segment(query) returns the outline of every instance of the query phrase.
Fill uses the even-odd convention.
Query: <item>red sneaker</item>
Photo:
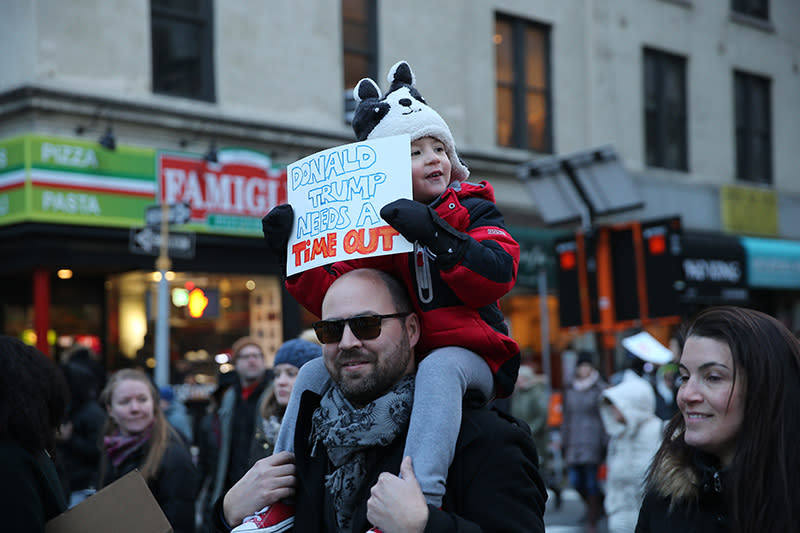
[[[232,533],[259,531],[263,533],[278,533],[287,531],[293,527],[295,515],[295,506],[292,504],[287,504],[279,501],[274,504],[263,509],[256,514],[245,518],[242,524],[233,529]]]
[[[383,533],[381,530],[375,527],[374,527],[370,529],[365,533]]]

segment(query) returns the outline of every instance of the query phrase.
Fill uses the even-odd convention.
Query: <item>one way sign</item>
[[[181,202],[168,205],[167,222],[170,225],[186,224],[189,220],[191,216],[191,206],[185,202]],[[149,206],[145,210],[145,225],[149,226],[160,227],[162,220],[162,206],[158,204]]]
[[[129,248],[131,252],[146,255],[159,255],[161,242],[161,237],[160,230],[149,227],[143,228],[130,228]],[[168,256],[187,259],[193,259],[195,252],[195,234],[191,232],[170,232],[167,243],[168,251]]]

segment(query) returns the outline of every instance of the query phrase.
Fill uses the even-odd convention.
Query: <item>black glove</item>
[[[282,204],[275,207],[266,215],[262,219],[262,229],[267,249],[272,259],[278,263],[285,275],[286,256],[286,252],[294,218],[293,210],[290,204]]]
[[[400,199],[392,202],[383,207],[380,212],[381,217],[408,240],[412,242],[418,242],[427,247],[435,254],[442,268],[448,268],[456,264],[464,254],[469,236],[456,230],[439,216],[432,208],[419,202],[407,199]]]

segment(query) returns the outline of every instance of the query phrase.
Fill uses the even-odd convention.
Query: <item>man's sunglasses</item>
[[[379,315],[365,315],[357,316],[345,319],[325,320],[318,321],[312,324],[312,326],[320,342],[324,344],[336,343],[341,340],[344,330],[345,323],[347,324],[354,336],[360,340],[369,340],[377,338],[381,333],[381,327],[383,319],[394,318],[403,318],[409,315],[411,312],[400,312],[398,313]]]

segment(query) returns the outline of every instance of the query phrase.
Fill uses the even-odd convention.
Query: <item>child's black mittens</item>
[[[286,252],[294,218],[293,210],[290,204],[282,204],[275,207],[266,215],[262,219],[262,227],[265,243],[272,260],[276,261],[281,267],[285,277]]]
[[[468,236],[456,230],[436,213],[434,209],[419,202],[407,199],[398,199],[388,204],[381,209],[380,214],[383,219],[406,238],[409,242],[418,242],[436,254],[440,268],[445,269],[452,267],[459,261],[465,252]]]

